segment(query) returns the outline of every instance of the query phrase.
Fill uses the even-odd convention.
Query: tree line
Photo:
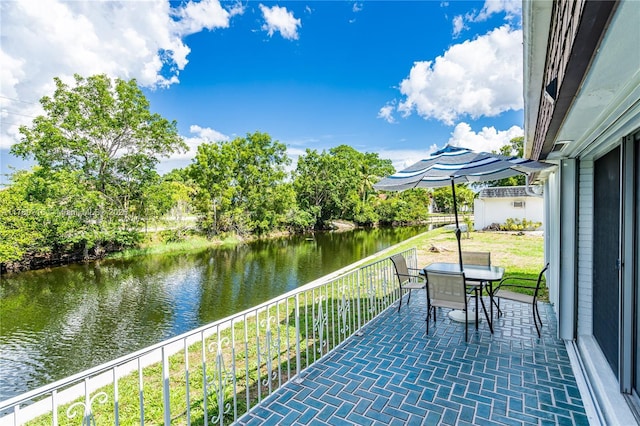
[[[69,86],[56,77],[54,95],[40,99],[44,114],[34,119],[31,124],[20,128],[21,140],[11,147],[12,154],[36,163],[31,169],[12,173],[9,185],[0,191],[0,266],[6,270],[11,264],[31,267],[70,260],[98,258],[109,252],[137,246],[143,241],[145,224],[168,214],[177,205],[187,206],[197,215],[197,231],[211,238],[232,233],[240,235],[265,235],[276,231],[301,232],[328,228],[333,221],[344,220],[363,225],[418,223],[428,218],[428,206],[433,202],[444,212],[452,212],[451,191],[447,188],[432,190],[419,189],[397,193],[381,193],[373,189],[373,183],[395,171],[390,160],[382,159],[375,153],[360,152],[345,144],[321,151],[307,149],[293,169],[284,144],[259,131],[233,140],[200,144],[190,165],[161,176],[155,169],[161,159],[186,150],[186,145],[178,133],[176,123],[151,112],[148,101],[134,80],[111,79],[104,74],[86,78],[76,75],[74,85]],[[473,191],[460,187],[458,204],[470,206],[473,202]]]

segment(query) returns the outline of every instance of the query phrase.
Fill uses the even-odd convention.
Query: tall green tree
[[[500,149],[499,155],[523,157],[524,151],[524,135],[519,137],[516,137],[510,140],[510,143],[503,145]],[[489,186],[520,186],[525,185],[525,181],[526,177],[523,175],[519,175],[488,182]]]
[[[454,213],[454,206],[452,192],[450,186],[446,186],[433,189],[433,197],[434,203],[438,211],[444,213]],[[458,213],[469,212],[473,211],[473,206],[475,194],[472,190],[468,188],[466,184],[458,184],[455,188],[457,209]]]
[[[287,217],[291,217],[291,209],[295,209],[295,198],[288,182],[285,167],[291,162],[286,153],[286,146],[278,141],[273,141],[267,133],[256,132],[234,140],[200,145],[194,161],[187,169],[187,173],[197,187],[193,203],[201,216],[201,225],[211,236],[220,232],[232,231],[241,234],[252,232],[260,234],[287,226]]]
[[[139,209],[137,205],[141,192],[155,177],[153,172],[160,159],[187,148],[177,131],[177,125],[150,111],[148,101],[134,80],[111,79],[105,75],[96,75],[86,78],[75,74],[75,85],[69,86],[58,78],[54,78],[56,89],[52,97],[45,96],[40,101],[45,113],[35,118],[30,126],[21,126],[20,131],[22,139],[10,149],[14,155],[26,159],[33,159],[45,170],[64,170],[81,173],[83,182],[89,190],[96,190],[103,194],[109,202],[105,209],[118,209],[120,217],[130,218],[132,210]]]
[[[309,213],[316,219],[316,227],[321,228],[332,220],[339,219],[350,220],[363,224],[373,223],[377,221],[377,216],[373,207],[373,202],[368,200],[369,196],[375,194],[372,190],[372,185],[383,176],[394,172],[391,160],[381,160],[376,153],[362,153],[347,145],[341,145],[327,151],[319,152],[312,150],[307,150],[305,154],[299,158],[293,180],[300,209]]]
[[[0,263],[21,260],[25,255],[34,258],[45,256],[56,258],[70,252],[82,252],[86,258],[90,249],[101,247],[106,241],[113,242],[118,239],[110,233],[114,230],[105,227],[97,208],[102,202],[102,195],[96,191],[86,191],[82,186],[79,172],[70,172],[65,170],[51,171],[36,165],[32,171],[23,171],[13,174],[11,186],[0,192],[0,215],[3,219],[0,223]]]
[[[379,217],[380,224],[412,224],[419,223],[428,219],[429,213],[429,207],[431,203],[431,190],[424,188],[414,188],[414,189],[398,192],[392,192],[386,193],[384,197],[378,198],[375,204],[375,209]]]

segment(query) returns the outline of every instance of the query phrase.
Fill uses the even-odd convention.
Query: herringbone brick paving
[[[501,302],[506,315],[494,320],[494,335],[483,320],[476,331],[473,324],[469,324],[469,342],[464,342],[464,325],[449,320],[446,309],[437,311],[437,325],[431,324],[428,337],[425,324],[426,306],[424,293],[414,292],[411,303],[403,306],[400,312],[391,307],[363,329],[364,335],[354,337],[304,373],[302,383],[287,383],[258,407],[240,419],[238,423],[249,425],[583,425],[589,424],[564,343],[556,338],[555,315],[550,305],[540,304],[543,322],[542,339],[538,338],[531,316],[530,306],[508,301]]]

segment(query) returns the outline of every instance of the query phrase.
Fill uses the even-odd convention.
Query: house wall
[[[585,160],[580,162],[579,173],[579,205],[578,228],[578,274],[577,278],[578,284],[578,312],[577,329],[578,335],[591,335],[593,332],[592,319],[593,311],[592,307],[593,299],[592,277],[593,273],[593,213],[594,205],[593,184],[594,162],[591,160]]]
[[[540,222],[544,224],[544,201],[542,197],[518,197],[508,198],[489,197],[474,200],[474,230],[481,230],[495,223],[504,224],[508,218]],[[520,201],[524,202],[524,208],[513,208],[513,201]]]
[[[637,47],[640,34],[638,2],[631,0],[611,2],[558,0],[554,2],[523,2],[523,12],[526,74],[525,91],[525,151],[529,158],[554,162],[558,167],[545,182],[545,257],[552,263],[547,278],[551,301],[557,314],[559,336],[578,349],[574,371],[583,375],[588,385],[584,390],[584,402],[593,401],[597,407],[594,424],[628,425],[640,423],[640,331],[640,302],[638,278],[640,274],[640,214],[637,207],[640,196],[640,180],[633,178],[640,162],[634,151],[640,148],[640,51]],[[594,299],[594,268],[602,249],[594,236],[596,198],[594,176],[596,161],[617,147],[621,148],[620,258],[617,267],[620,271],[620,279],[595,285],[617,286],[620,292],[619,313],[612,313],[619,321],[619,349],[617,368],[613,370],[594,334],[594,317],[599,301]],[[554,94],[547,85],[555,79],[559,90]],[[551,13],[542,6],[553,5]],[[631,197],[634,190],[638,198]]]
[[[549,291],[549,300],[557,314],[556,323],[560,317],[557,309],[559,296],[559,267],[558,260],[560,257],[560,208],[559,173],[552,173],[545,183],[544,193],[545,199],[544,207],[545,215],[545,222],[548,228],[544,234],[544,243],[545,263],[549,263],[550,267],[547,273],[547,284]]]

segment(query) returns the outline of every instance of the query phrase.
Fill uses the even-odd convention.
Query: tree
[[[454,214],[453,198],[451,188],[449,185],[444,187],[440,187],[433,190],[434,202],[439,212]],[[475,196],[475,193],[464,184],[458,184],[455,189],[456,193],[456,204],[458,213],[473,211],[473,204]]]
[[[296,191],[298,204],[302,210],[306,211],[316,217],[316,227],[322,228],[330,221],[336,219],[350,220],[363,224],[368,224],[378,221],[375,212],[368,198],[372,191],[373,184],[382,176],[393,173],[394,170],[390,160],[381,160],[376,153],[361,153],[346,145],[341,145],[319,154],[316,150],[307,150],[305,154],[299,158],[297,167],[294,173],[294,186]]]
[[[379,217],[380,224],[412,224],[419,223],[428,219],[429,213],[429,206],[431,202],[430,190],[423,188],[416,188],[400,192],[390,192],[383,198],[376,199],[375,209]]]
[[[46,255],[56,257],[75,251],[80,252],[86,257],[89,250],[105,241],[114,241],[108,235],[109,229],[105,229],[97,219],[96,208],[101,202],[101,194],[96,191],[86,191],[81,184],[79,172],[70,172],[65,170],[53,171],[37,166],[31,171],[16,172],[12,177],[12,185],[0,193],[0,216],[4,218],[0,223],[0,263],[19,260],[26,255],[34,257]]]
[[[111,79],[105,75],[97,75],[85,78],[75,74],[75,86],[71,87],[58,78],[54,79],[56,87],[53,97],[45,96],[40,101],[46,114],[35,118],[30,126],[21,126],[22,139],[10,149],[14,155],[26,159],[33,159],[46,170],[64,170],[81,173],[83,182],[89,190],[100,191],[109,201],[108,209],[118,208],[123,217],[128,218],[137,201],[143,187],[154,177],[152,173],[160,158],[185,149],[186,145],[178,134],[176,122],[171,122],[150,111],[148,101],[134,80]]]
[[[500,149],[499,154],[511,157],[512,156],[522,157],[524,153],[524,136],[512,138],[509,144],[503,145]],[[496,181],[492,181],[487,184],[490,186],[520,186],[525,185],[526,176],[522,175],[519,175],[501,179]]]
[[[278,141],[273,141],[267,133],[256,132],[229,142],[208,143],[200,145],[194,161],[187,169],[187,173],[197,187],[194,204],[201,215],[201,227],[213,236],[220,231],[232,231],[242,234],[249,232],[263,233],[286,225],[288,216],[295,203],[294,195],[285,180],[287,176],[284,168],[291,161],[286,155],[286,146]]]

